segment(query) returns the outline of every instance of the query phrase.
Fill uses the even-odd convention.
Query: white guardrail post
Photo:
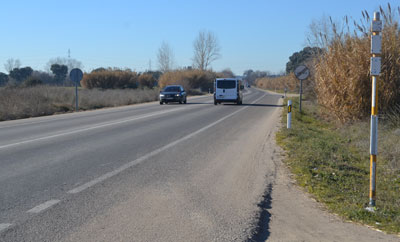
[[[292,113],[292,101],[290,100],[288,100],[288,105],[287,103],[288,108],[287,119],[287,129],[291,129],[291,125]]]

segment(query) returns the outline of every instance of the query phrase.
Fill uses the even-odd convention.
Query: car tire
[[[218,104],[216,100],[214,100],[214,105],[217,105]]]
[[[187,103],[187,99],[186,96],[183,103],[186,104]]]
[[[160,101],[160,105],[163,105],[163,103],[164,102]]]

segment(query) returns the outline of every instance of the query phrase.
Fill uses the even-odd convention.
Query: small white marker
[[[1,231],[5,230],[11,226],[13,224],[5,223],[1,223],[0,226],[0,232],[3,232]]]
[[[50,200],[48,201],[43,203],[27,211],[29,213],[39,213],[60,202],[60,200]]]

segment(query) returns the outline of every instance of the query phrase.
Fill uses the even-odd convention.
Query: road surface
[[[273,136],[279,122],[281,96],[267,93],[254,89],[248,89],[244,98],[244,105],[213,105],[212,96],[191,98],[186,105],[161,105],[154,103],[6,122],[0,124],[0,241],[247,241],[262,241],[268,239],[278,241],[319,241],[349,238],[359,239],[368,236],[371,241],[397,239],[361,226],[341,222],[321,213],[305,195],[290,185],[280,163]],[[335,233],[328,228],[333,223],[338,229],[345,228],[342,232]],[[305,216],[314,213],[319,220]],[[301,206],[301,211],[295,208]]]

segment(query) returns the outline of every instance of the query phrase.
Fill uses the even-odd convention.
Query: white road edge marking
[[[12,224],[6,223],[0,223],[0,231],[1,233],[4,229],[5,230],[11,226],[12,226]]]
[[[39,213],[43,211],[60,202],[60,200],[57,200],[53,199],[55,200],[50,200],[43,203],[27,211],[29,213]]]
[[[114,176],[129,168],[138,164],[149,158],[158,154],[165,150],[174,146],[184,141],[189,139],[198,134],[214,126],[232,116],[245,109],[250,106],[245,106],[234,112],[208,125],[194,132],[175,141],[153,151],[135,160],[129,162],[123,165],[115,170],[109,172],[82,185],[67,191],[67,193],[71,194],[75,194],[85,190],[85,189],[89,188]],[[254,104],[263,98],[268,94],[264,94],[264,95],[252,102],[251,104]]]
[[[185,109],[186,108],[176,108],[166,111],[159,111],[144,115],[130,119],[119,121],[106,123],[91,127],[73,130],[66,132],[48,136],[23,141],[5,145],[0,146],[0,149],[3,149],[23,144],[30,143],[37,141],[39,141],[53,138],[72,134],[81,132],[95,129],[113,125],[118,124],[129,122],[154,116]]]

